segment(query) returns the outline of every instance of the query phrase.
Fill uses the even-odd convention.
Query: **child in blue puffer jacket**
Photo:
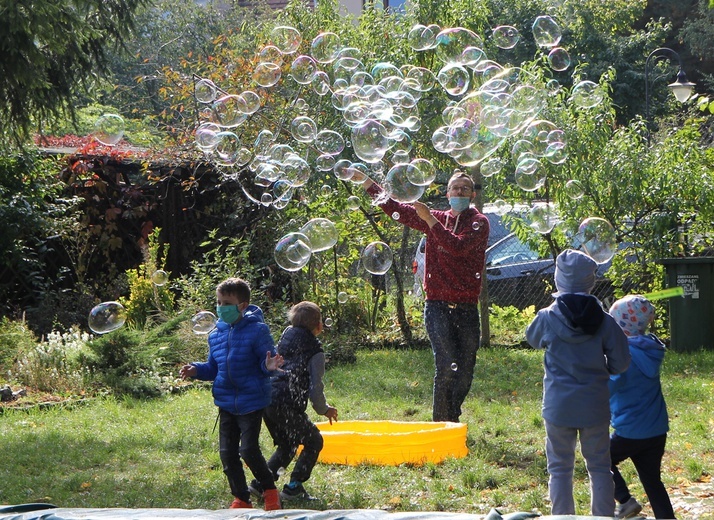
[[[280,509],[280,501],[273,477],[259,446],[259,437],[264,409],[270,404],[272,388],[270,378],[283,365],[283,358],[276,354],[273,340],[260,308],[250,304],[250,288],[246,281],[236,278],[230,278],[217,285],[216,292],[218,322],[208,338],[209,348],[208,361],[184,365],[178,374],[183,378],[194,378],[213,382],[212,390],[214,402],[219,409],[219,449],[222,465],[234,498],[230,508],[252,508],[241,457],[262,486],[266,510]]]
[[[642,296],[630,295],[615,302],[610,309],[610,313],[626,334],[632,361],[628,370],[621,374],[610,376],[610,395],[611,424],[614,430],[611,435],[610,450],[615,486],[615,498],[619,504],[616,513],[617,518],[628,518],[638,514],[643,508],[630,493],[626,484],[617,467],[620,462],[629,458],[632,460],[657,519],[675,519],[674,512],[666,489],[661,480],[661,463],[665,449],[668,428],[668,414],[660,383],[660,369],[665,353],[665,346],[655,335],[644,333],[655,317],[653,305]]]

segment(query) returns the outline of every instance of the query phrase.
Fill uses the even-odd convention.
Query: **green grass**
[[[62,507],[133,507],[226,508],[231,499],[217,452],[216,409],[206,388],[146,401],[108,398],[70,409],[8,411],[0,417],[0,503],[50,502]],[[307,487],[319,500],[309,503],[298,503],[291,507],[318,509],[376,508],[397,511],[457,511],[484,514],[493,506],[505,512],[537,510],[547,515],[547,477],[543,443],[544,432],[540,414],[542,354],[531,350],[492,348],[479,351],[475,379],[461,419],[468,424],[469,456],[437,465],[386,467],[363,465],[357,467],[318,464]],[[430,350],[359,351],[357,364],[332,367],[324,378],[329,402],[338,408],[342,420],[355,419],[430,420],[433,364]],[[713,472],[714,351],[693,353],[668,353],[663,370],[663,384],[671,418],[671,430],[663,470],[664,483],[671,489],[700,479]],[[589,514],[589,494],[583,461],[578,457],[575,490],[578,514]],[[636,498],[646,498],[630,463],[621,466]],[[262,443],[266,455],[272,447],[265,431]]]

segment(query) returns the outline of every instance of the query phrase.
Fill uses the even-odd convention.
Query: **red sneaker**
[[[268,511],[277,510],[281,509],[280,497],[277,489],[267,489],[263,491],[264,505],[264,510]]]
[[[229,507],[230,509],[247,508],[253,508],[252,504],[248,501],[248,502],[244,501],[239,498],[235,498]]]

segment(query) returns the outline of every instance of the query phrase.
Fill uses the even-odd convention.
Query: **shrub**
[[[0,369],[4,374],[11,367],[19,352],[27,351],[33,348],[37,341],[35,336],[24,321],[13,321],[6,317],[0,318]]]

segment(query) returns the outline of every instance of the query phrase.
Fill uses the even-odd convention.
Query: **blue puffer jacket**
[[[231,413],[241,415],[262,409],[270,404],[272,388],[270,378],[271,372],[267,370],[265,363],[267,352],[275,355],[274,343],[268,327],[264,322],[262,310],[254,305],[250,305],[240,320],[231,326],[220,319],[208,338],[209,352],[207,363],[191,363],[197,370],[196,380],[214,381],[212,391],[216,406]]]
[[[660,383],[660,367],[665,354],[665,347],[655,335],[641,335],[628,338],[632,361],[628,370],[621,374],[611,376],[609,385],[610,389],[611,424],[618,436],[630,439],[645,439],[665,434],[668,430],[668,414]]]

